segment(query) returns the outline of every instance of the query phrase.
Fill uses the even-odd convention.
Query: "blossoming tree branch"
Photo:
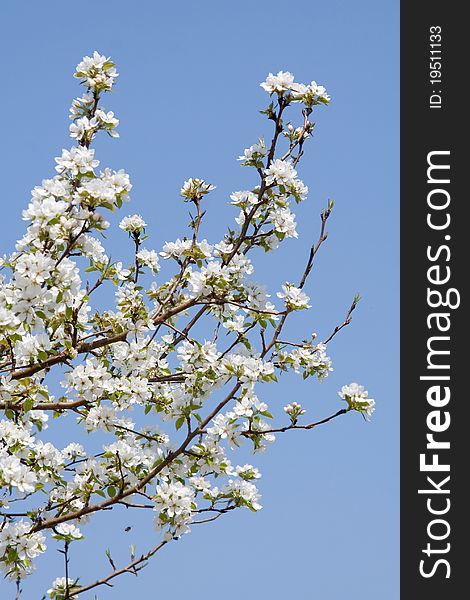
[[[271,297],[253,278],[252,250],[274,251],[286,238],[297,237],[295,217],[290,205],[305,200],[308,191],[296,171],[313,128],[311,112],[330,103],[323,86],[298,84],[289,72],[271,73],[261,85],[271,98],[264,114],[274,127],[271,141],[260,139],[240,156],[240,163],[254,172],[257,182],[253,189],[234,192],[230,197],[239,214],[223,239],[213,244],[199,236],[205,213],[205,198],[215,187],[201,179],[187,179],[180,194],[192,211],[189,236],[165,243],[159,252],[148,247],[147,224],[140,215],[125,216],[120,223],[132,246],[133,260],[129,266],[111,260],[102,244],[107,211],[115,211],[128,201],[131,183],[125,171],[101,170],[91,145],[100,132],[117,138],[118,119],[101,105],[102,96],[113,88],[117,74],[113,61],[97,52],[78,63],[75,74],[87,91],[72,102],[70,134],[76,144],[56,159],[56,175],[35,188],[23,218],[29,224],[14,253],[0,261],[0,408],[4,414],[0,424],[0,565],[21,596],[22,580],[34,571],[34,559],[49,548],[63,553],[63,571],[52,575],[48,598],[67,600],[109,583],[122,573],[137,573],[164,545],[190,531],[191,524],[212,521],[237,508],[259,511],[258,469],[250,464],[236,465],[236,450],[245,442],[257,453],[273,442],[277,433],[316,427],[354,410],[369,418],[375,403],[360,384],[345,385],[339,393],[345,404],[327,417],[313,422],[306,420],[304,407],[295,402],[284,407],[284,420],[275,423],[267,403],[257,397],[258,383],[276,383],[278,373],[290,371],[322,381],[332,368],[326,345],[350,320],[359,298],[355,298],[345,318],[326,339],[287,340],[283,330],[291,313],[309,309],[309,299],[304,290],[318,251],[327,238],[326,226],[334,204],[330,201],[321,214],[318,240],[312,245],[303,270]],[[108,509],[147,509],[156,526],[154,543],[143,555],[131,550],[128,564],[117,565],[108,551],[109,571],[95,582],[83,579],[72,559],[74,544],[84,544],[83,525]],[[54,419],[67,421],[73,441],[62,449],[48,440]],[[116,300],[104,311],[92,305],[96,290],[109,286]],[[158,274],[163,260],[169,263],[173,274],[167,281]]]

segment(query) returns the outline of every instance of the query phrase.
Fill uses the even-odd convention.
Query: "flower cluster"
[[[0,562],[2,562],[8,576],[13,579],[21,578],[31,574],[34,569],[33,559],[46,550],[45,537],[41,532],[31,533],[31,524],[23,520],[20,520],[15,523],[5,522],[0,529]]]
[[[114,63],[108,58],[95,51],[92,56],[85,56],[82,60],[76,67],[74,76],[80,79],[90,88],[94,90],[104,90],[109,91],[113,86],[115,78],[118,76]]]
[[[186,181],[185,181],[181,189],[180,193],[183,198],[187,200],[200,200],[202,197],[215,189],[214,185],[206,183],[203,179],[192,178]]]
[[[268,154],[268,148],[266,147],[264,139],[260,138],[258,142],[249,147],[250,148],[245,149],[243,155],[239,156],[238,160],[242,163],[243,166],[253,166],[258,167],[263,165],[262,161]]]
[[[366,419],[370,419],[370,418],[375,410],[375,400],[368,397],[368,391],[363,386],[356,383],[350,383],[352,384],[343,386],[340,392],[338,392],[340,397],[348,403],[349,410],[355,410],[361,413]]]
[[[290,417],[292,426],[295,426],[298,420],[298,418],[306,413],[306,410],[302,408],[300,404],[296,402],[292,402],[284,407],[284,412]]]
[[[310,299],[303,291],[294,285],[290,283],[286,283],[282,285],[282,292],[277,293],[278,298],[283,299],[288,310],[299,310],[309,308],[311,307],[308,303]]]
[[[69,598],[70,600],[74,600],[78,597],[73,593],[73,588],[76,587],[76,582],[69,578],[61,577],[57,577],[53,582],[51,588],[47,590],[48,595],[51,600],[66,600]]]
[[[144,220],[140,215],[134,215],[128,216],[123,218],[120,223],[119,227],[125,231],[130,232],[138,232],[142,231],[147,224]]]
[[[293,73],[281,71],[276,74],[278,75],[269,74],[264,82],[260,84],[263,89],[270,94],[276,93],[282,95],[289,93],[294,101],[303,102],[306,106],[310,107],[317,104],[328,104],[331,99],[323,85],[318,85],[314,80],[308,85],[295,82]]]
[[[309,342],[304,342],[303,344],[293,348],[291,352],[287,352],[281,349],[278,354],[278,367],[284,370],[292,369],[297,373],[302,373],[305,380],[308,376],[317,376],[319,381],[327,377],[332,368],[332,362],[326,351],[326,345],[321,343],[317,344]]]

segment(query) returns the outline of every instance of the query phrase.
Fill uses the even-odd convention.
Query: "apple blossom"
[[[290,283],[282,284],[282,292],[277,293],[278,298],[284,299],[287,308],[291,310],[298,310],[307,308],[311,307],[308,304],[309,298],[302,290]]]
[[[294,75],[289,72],[279,71],[276,76],[269,72],[269,74],[264,82],[259,85],[266,91],[271,94],[275,92],[281,93],[287,90],[292,89],[294,82]]]
[[[338,392],[339,396],[348,403],[349,409],[359,411],[366,419],[370,418],[375,410],[375,400],[368,397],[368,391],[363,386],[356,383],[351,383],[350,385],[346,385],[342,387],[340,392]]]

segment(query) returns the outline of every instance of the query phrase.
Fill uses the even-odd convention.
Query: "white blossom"
[[[278,292],[277,296],[285,301],[286,307],[293,310],[305,309],[310,307],[308,303],[310,298],[300,289],[289,283],[287,283],[282,285],[282,292]]]
[[[298,236],[296,229],[295,215],[291,212],[289,208],[276,208],[270,212],[270,218],[274,226],[275,231],[282,234],[286,235],[288,237],[293,237],[297,238]]]
[[[140,215],[134,214],[135,215],[125,217],[120,221],[119,227],[125,231],[132,232],[138,232],[142,230],[147,224]]]
[[[350,409],[360,412],[367,419],[369,420],[375,410],[375,400],[368,397],[368,391],[361,385],[356,383],[352,383],[344,386],[338,393],[340,397],[348,403]]]
[[[77,147],[74,147],[69,150],[63,149],[61,157],[57,157],[55,160],[57,164],[56,169],[57,173],[69,172],[72,177],[75,177],[80,174],[84,174],[93,173],[95,168],[99,167],[99,160],[94,158],[95,151],[81,146]]]
[[[83,538],[82,534],[79,528],[75,525],[71,523],[60,523],[55,527],[56,537],[61,539],[72,540],[78,540]]]
[[[294,183],[297,173],[291,161],[288,161],[280,159],[275,159],[269,168],[265,170],[266,182],[269,185],[275,183],[279,185],[290,185]]]
[[[118,75],[114,66],[114,63],[108,58],[95,51],[92,56],[85,56],[81,62],[76,66],[75,77],[82,79],[85,81],[89,88],[100,88],[108,90],[112,88],[115,79]]]
[[[214,185],[206,183],[203,179],[191,178],[184,182],[180,192],[181,196],[186,199],[191,200],[202,197],[202,196],[207,194],[211,191],[215,189]]]
[[[92,138],[96,130],[99,126],[99,120],[95,117],[91,118],[85,117],[81,117],[69,125],[70,136],[78,141],[88,140]]]
[[[243,162],[243,164],[252,164],[266,156],[268,153],[268,149],[266,146],[263,138],[260,138],[258,142],[249,147],[250,148],[245,149],[243,155],[239,156],[238,160]]]
[[[78,597],[73,593],[73,586],[76,582],[70,578],[66,579],[65,577],[58,577],[52,582],[52,586],[47,591],[50,599],[54,600],[62,600],[66,595],[68,586],[69,592],[69,596],[70,600],[74,600]]]
[[[271,73],[270,72],[265,81],[260,84],[260,85],[266,92],[270,93],[276,92],[281,93],[291,89],[294,82],[294,76],[291,72],[279,71],[276,76]]]
[[[159,261],[158,256],[155,250],[150,250],[143,248],[136,254],[136,256],[142,264],[152,269],[154,272],[158,272],[159,268]]]

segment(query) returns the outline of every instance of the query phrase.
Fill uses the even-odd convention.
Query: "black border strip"
[[[468,481],[469,397],[465,376],[470,370],[467,339],[470,330],[466,308],[469,269],[467,265],[469,253],[467,242],[470,238],[467,213],[470,198],[465,179],[470,169],[466,164],[465,138],[468,127],[464,107],[467,102],[464,89],[468,80],[465,22],[457,3],[431,0],[425,2],[401,2],[401,384],[401,600],[449,600],[467,596],[467,563],[466,531],[468,527],[466,486]]]

